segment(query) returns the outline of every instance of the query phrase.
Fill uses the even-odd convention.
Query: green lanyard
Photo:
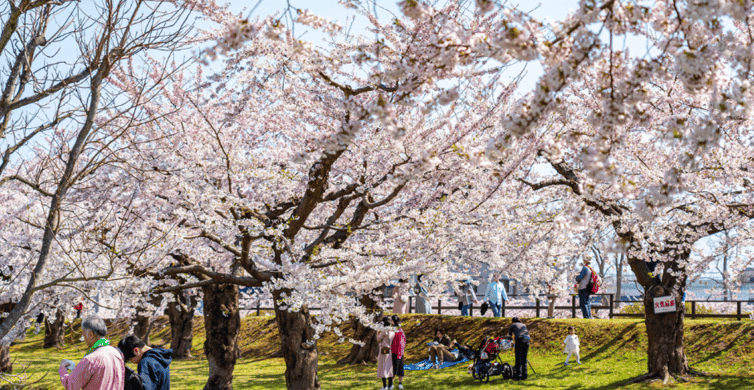
[[[110,343],[107,339],[103,338],[98,340],[95,344],[91,346],[85,356],[95,351],[98,347],[104,346],[108,346],[111,344]]]

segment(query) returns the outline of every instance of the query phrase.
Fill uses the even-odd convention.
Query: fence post
[[[536,316],[534,317],[539,318],[540,316],[540,300],[539,298],[535,298],[536,308]]]
[[[576,310],[575,301],[575,297],[576,296],[572,295],[572,318],[576,318]]]
[[[440,298],[438,298],[438,314],[441,314],[442,310],[442,299]]]
[[[737,301],[737,320],[740,321],[742,320],[741,313],[742,308],[741,307],[741,301]]]
[[[612,294],[609,294],[609,302],[610,300],[609,309],[609,318],[612,319],[613,317],[614,298],[614,294],[610,293]]]
[[[262,300],[258,300],[257,303],[256,312],[257,314],[255,315],[260,316],[260,301]]]
[[[696,310],[696,301],[691,301],[691,318],[695,318]]]
[[[503,300],[501,308],[501,317],[505,317],[506,300]]]
[[[414,298],[413,296],[409,296],[408,309],[408,314],[412,313],[413,299]]]

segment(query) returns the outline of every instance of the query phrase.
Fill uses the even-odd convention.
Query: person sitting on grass
[[[454,362],[456,358],[450,351],[453,343],[447,335],[443,333],[443,329],[438,327],[436,331],[435,337],[429,348],[429,358],[431,363],[433,363],[433,368],[439,369],[443,365],[444,361]]]
[[[453,346],[458,349],[458,354],[457,358],[461,358],[462,357],[471,360],[475,358],[476,354],[476,353],[470,346],[460,343],[456,340],[454,339],[452,343]]]
[[[137,368],[145,390],[170,390],[170,370],[169,366],[172,360],[172,349],[152,348],[148,346],[135,335],[130,335],[119,342],[118,347],[123,353],[125,360],[137,364]]]

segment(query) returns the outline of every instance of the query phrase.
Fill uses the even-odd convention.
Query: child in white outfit
[[[569,334],[564,341],[565,348],[563,352],[568,354],[565,361],[565,366],[569,365],[569,360],[572,354],[575,354],[576,359],[578,364],[581,364],[580,359],[579,352],[580,342],[578,337],[575,333],[575,329],[572,325],[568,329]]]

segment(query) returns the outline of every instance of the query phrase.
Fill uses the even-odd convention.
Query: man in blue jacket
[[[145,390],[170,390],[170,371],[169,366],[172,360],[172,349],[152,348],[148,346],[135,335],[130,335],[119,342],[118,347],[123,353],[125,361],[137,364],[139,376],[141,377]]]
[[[496,274],[494,274],[489,284],[488,284],[485,296],[485,300],[489,303],[491,309],[492,309],[494,317],[501,317],[501,311],[503,302],[509,300],[507,295],[504,284],[499,281],[499,276]]]

